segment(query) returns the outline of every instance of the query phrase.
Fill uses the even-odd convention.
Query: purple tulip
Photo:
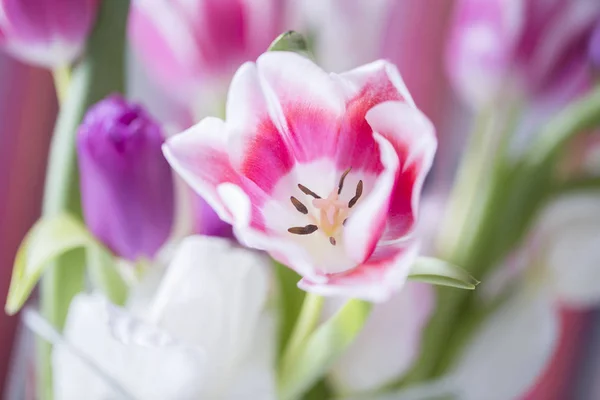
[[[119,256],[131,260],[141,257],[152,257],[166,240],[170,233],[174,218],[174,190],[171,169],[161,153],[161,146],[164,140],[160,127],[139,105],[130,104],[117,95],[102,100],[88,111],[78,133],[77,140],[83,213],[85,221],[91,232]]]
[[[0,45],[17,58],[28,63],[49,67],[61,66],[72,62],[83,50],[88,34],[93,26],[99,2],[98,0],[0,0]]]

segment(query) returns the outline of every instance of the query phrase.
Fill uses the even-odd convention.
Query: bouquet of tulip
[[[405,85],[397,65],[376,49],[385,29],[395,28],[403,4],[399,1],[168,0],[45,0],[37,2],[1,0],[0,43],[17,58],[53,69],[60,106],[49,156],[43,214],[24,239],[16,258],[5,310],[11,315],[23,309],[23,321],[38,337],[36,356],[36,396],[41,399],[399,399],[514,399],[525,395],[547,364],[558,339],[557,303],[586,308],[599,303],[600,251],[600,140],[591,132],[600,125],[600,89],[594,88],[595,71],[600,71],[600,3],[593,1],[457,1],[447,44],[447,69],[458,94],[477,112],[473,132],[462,152],[442,140]],[[437,151],[459,166],[453,186],[427,176]],[[25,304],[39,282],[38,307]]]

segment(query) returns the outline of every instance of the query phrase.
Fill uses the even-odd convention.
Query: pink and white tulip
[[[453,82],[458,91],[470,104],[481,105],[497,96],[500,90],[523,91],[526,96],[544,96],[549,95],[562,97],[575,94],[589,84],[588,43],[594,25],[600,18],[600,2],[592,0],[461,0],[457,4],[448,49],[448,69]]]
[[[53,67],[65,65],[74,61],[83,50],[88,34],[93,26],[99,1],[95,0],[0,0],[0,45],[12,55],[24,62],[47,67]]]
[[[378,61],[342,74],[327,74],[311,61],[295,53],[274,52],[261,55],[255,63],[245,63],[232,80],[227,103],[227,121],[209,117],[190,129],[169,139],[164,146],[164,153],[173,167],[215,210],[224,221],[232,224],[239,240],[248,246],[264,250],[302,275],[299,287],[319,294],[349,296],[378,301],[386,300],[395,289],[403,285],[409,269],[417,254],[418,240],[412,235],[417,219],[421,188],[434,156],[436,141],[433,125],[416,107],[395,67],[384,61]]]
[[[278,13],[281,0],[200,0],[196,1],[174,0],[134,0],[131,7],[128,28],[133,47],[140,56],[152,75],[171,93],[181,100],[188,101],[198,95],[199,89],[228,79],[243,62],[253,60],[264,51],[280,32]]]

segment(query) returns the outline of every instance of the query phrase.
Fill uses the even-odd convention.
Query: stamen
[[[295,197],[291,196],[290,199],[292,203],[297,210],[303,214],[308,214],[308,210],[306,206],[297,199]]]
[[[350,167],[343,173],[340,179],[338,187],[338,195],[341,194],[345,178],[347,176],[351,169],[351,167]]]
[[[348,206],[350,208],[352,208],[356,203],[358,201],[362,194],[363,188],[363,182],[361,179],[358,183],[355,196],[349,201]]]
[[[300,184],[298,184],[299,189],[304,193],[313,197],[316,199],[320,199],[321,197],[306,187]]]
[[[344,227],[347,221],[347,218],[345,219],[344,220],[342,224]]]
[[[336,242],[335,238],[331,237],[329,237],[330,244],[334,246],[336,245]]]
[[[288,233],[289,232],[293,234],[303,235],[307,235],[312,233],[318,230],[318,226],[311,224],[309,225],[304,226],[306,227],[292,227],[288,229]]]

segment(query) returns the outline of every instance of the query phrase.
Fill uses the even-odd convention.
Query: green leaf
[[[268,49],[268,51],[287,51],[299,53],[310,57],[311,55],[307,41],[302,34],[294,31],[287,31],[276,38],[271,44]]]
[[[18,250],[15,262],[5,309],[8,314],[12,315],[19,311],[28,298],[45,269],[50,266],[52,261],[64,254],[76,249],[85,248],[98,254],[104,254],[104,261],[110,255],[87,230],[84,225],[74,217],[67,214],[63,214],[52,217],[42,218],[32,228]],[[125,300],[119,292],[119,300]],[[105,268],[112,269],[112,265],[108,268],[105,263]]]
[[[348,347],[354,340],[362,328],[370,313],[371,307],[370,303],[354,299],[347,302],[345,306],[332,317],[313,332],[291,357],[284,362],[281,372],[279,384],[280,399],[287,400],[297,399],[314,385],[326,372],[336,360]]]
[[[408,279],[438,285],[464,289],[473,290],[480,282],[473,277],[461,268],[442,260],[430,257],[419,257],[413,265],[409,273]]]

